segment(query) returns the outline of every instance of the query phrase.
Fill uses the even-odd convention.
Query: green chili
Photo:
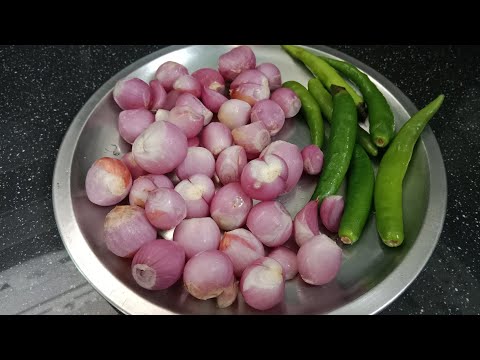
[[[333,101],[333,108],[332,121],[330,135],[324,158],[324,165],[316,188],[312,198],[321,203],[325,197],[336,194],[342,182],[349,167],[355,143],[358,122],[356,108],[352,98],[344,88],[332,85]]]
[[[377,146],[382,148],[387,146],[393,138],[395,133],[394,116],[391,109],[384,96],[366,74],[360,71],[354,66],[346,62],[332,59],[322,58],[331,66],[343,74],[355,83],[358,87],[363,95],[368,108],[371,138]]]
[[[355,92],[355,91],[327,62],[310,52],[300,47],[291,45],[282,45],[281,47],[293,57],[299,60],[307,66],[314,75],[319,78],[327,89],[331,89],[333,84],[334,85],[345,88],[353,99],[362,118],[366,119],[367,115],[365,110],[365,106],[363,98]]]
[[[322,112],[329,123],[331,122],[333,110],[333,104],[332,97],[322,84],[318,78],[312,78],[308,83],[308,89],[309,91],[320,106]],[[375,157],[378,155],[378,150],[377,148],[371,139],[370,134],[366,131],[358,124],[357,137],[356,141],[371,155]]]
[[[310,130],[312,144],[316,145],[320,148],[322,148],[324,140],[324,126],[323,119],[321,113],[320,107],[316,101],[304,86],[299,83],[295,81],[287,81],[282,86],[286,88],[289,88],[294,91],[301,101],[302,105],[301,111],[306,120]]]
[[[403,189],[403,180],[407,170],[413,153],[414,147],[425,127],[441,106],[444,99],[444,95],[440,95],[436,99],[414,115],[411,119],[406,122],[400,130],[390,145],[387,151],[383,157],[379,166],[374,192],[374,201],[375,205],[377,229],[382,240],[388,247],[396,247],[402,245],[404,237],[402,201]]]
[[[356,143],[347,177],[347,192],[344,212],[342,216],[338,233],[343,243],[348,244],[354,244],[360,237],[370,214],[373,197],[374,185],[375,179],[373,167],[370,159],[362,147]]]

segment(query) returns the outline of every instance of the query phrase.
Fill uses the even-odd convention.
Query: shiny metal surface
[[[103,220],[110,208],[101,208],[90,203],[85,195],[84,180],[88,169],[95,159],[102,156],[120,156],[129,150],[129,146],[119,137],[116,123],[119,110],[112,98],[111,91],[116,81],[127,76],[150,80],[161,63],[170,60],[184,64],[192,71],[202,67],[215,67],[218,56],[234,46],[174,46],[163,49],[142,59],[123,70],[102,86],[85,105],[75,118],[66,135],[58,154],[53,181],[53,199],[56,221],[66,248],[79,270],[102,295],[122,312],[129,314],[251,314],[258,313],[247,306],[241,298],[229,309],[217,309],[214,301],[198,301],[189,296],[180,284],[166,291],[150,292],[137,287],[130,274],[129,261],[115,257],[105,247],[102,237]],[[285,301],[280,305],[262,314],[375,314],[389,304],[413,281],[427,262],[437,243],[442,227],[446,210],[447,189],[445,171],[439,147],[431,130],[427,127],[417,145],[404,185],[404,197],[406,238],[402,247],[395,249],[386,248],[378,238],[373,217],[367,225],[361,240],[354,246],[344,248],[344,258],[341,270],[336,280],[327,286],[313,288],[296,279],[288,282]],[[347,55],[323,46],[313,46],[316,53],[348,60],[370,75],[391,105],[398,128],[417,110],[402,92],[380,74]],[[281,69],[283,80],[296,80],[306,85],[311,75],[305,68],[293,60],[277,46],[252,46],[259,62],[273,62]],[[281,199],[293,217],[305,204],[314,190],[314,178],[304,177],[296,188]],[[309,143],[308,129],[303,121],[298,119],[289,121],[278,137],[303,146]]]

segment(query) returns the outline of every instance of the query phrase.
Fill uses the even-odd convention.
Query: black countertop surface
[[[56,156],[63,137],[73,118],[93,93],[106,81],[126,66],[163,46],[0,46],[0,314],[113,314],[117,313],[89,284],[78,271],[68,257],[57,230],[52,208],[51,182]],[[477,183],[480,178],[480,46],[359,46],[333,45],[338,49],[360,60],[386,76],[420,108],[440,93],[447,95],[443,107],[430,125],[439,143],[448,174],[448,209],[440,241],[429,262],[413,284],[385,310],[382,314],[480,314],[480,254],[479,217],[480,193]]]

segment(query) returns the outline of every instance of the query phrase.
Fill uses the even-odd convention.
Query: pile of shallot
[[[255,54],[248,46],[238,46],[219,57],[217,69],[203,68],[192,73],[183,65],[170,61],[161,65],[150,83],[137,78],[123,79],[116,84],[113,93],[114,100],[122,110],[118,118],[119,134],[133,149],[120,159],[106,157],[99,159],[91,166],[86,177],[86,194],[91,202],[100,206],[115,206],[106,217],[104,225],[104,238],[107,248],[117,256],[132,259],[131,274],[140,287],[151,290],[162,290],[174,285],[181,279],[188,293],[200,300],[215,299],[220,308],[228,307],[236,301],[239,291],[249,306],[258,310],[268,310],[283,301],[286,282],[299,275],[309,285],[323,285],[334,279],[340,267],[342,251],[335,241],[320,232],[319,214],[327,230],[335,231],[343,210],[343,198],[324,201],[320,210],[316,201],[309,202],[293,219],[277,198],[294,190],[303,173],[317,176],[322,168],[323,154],[317,146],[310,145],[301,151],[295,144],[271,140],[282,128],[286,119],[294,117],[301,110],[301,102],[293,91],[282,87],[281,73],[274,64],[264,63],[257,66]],[[158,231],[174,229],[172,241],[159,238]],[[128,198],[129,206],[122,201]]]

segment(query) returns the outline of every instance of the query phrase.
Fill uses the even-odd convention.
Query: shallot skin
[[[216,173],[220,181],[224,185],[234,182],[240,182],[241,175],[244,168],[247,163],[247,155],[243,147],[237,145],[233,145],[220,153],[216,161]]]
[[[258,200],[267,201],[276,199],[279,195],[283,193],[286,187],[286,181],[288,177],[288,170],[287,165],[281,158],[274,155],[267,155],[262,159],[255,159],[249,162],[243,169],[241,177],[241,185],[246,194],[252,198]]]
[[[282,266],[285,278],[285,280],[289,280],[294,279],[298,272],[298,262],[296,253],[289,249],[285,247],[279,247],[270,252],[269,257],[275,260]]]
[[[271,247],[276,247],[282,245],[288,241],[292,233],[293,225],[290,215],[282,204],[276,201],[263,201],[253,207],[248,216],[246,225],[253,234],[265,245]]]
[[[145,206],[145,211],[148,219],[152,225],[161,230],[168,230],[177,226],[187,215],[187,208],[184,199],[174,190],[166,188],[159,188],[149,193]]]
[[[209,217],[203,217],[205,218],[186,219],[181,222],[175,229],[173,237],[173,241],[182,246],[188,259],[199,253],[208,250],[217,250],[220,243],[221,235],[218,227],[214,220]]]
[[[176,102],[176,106],[188,106],[195,112],[203,116],[204,118],[204,126],[208,125],[211,121],[213,117],[213,113],[207,108],[205,106],[198,98],[189,93],[182,93],[178,98]]]
[[[254,53],[249,46],[239,46],[220,56],[218,61],[218,65],[219,71],[223,78],[228,81],[232,81],[241,73],[246,70],[253,69],[256,67],[256,57]]]
[[[137,179],[138,177],[143,176],[148,174],[149,173],[139,166],[135,160],[132,152],[129,152],[124,155],[123,155],[121,159],[123,162],[127,167],[131,174],[133,180]]]
[[[185,262],[185,253],[182,247],[173,242],[162,239],[157,239],[144,244],[137,252],[133,258],[131,267],[132,275],[138,285],[148,290],[163,290],[172,286],[181,278]]]
[[[118,203],[127,197],[132,185],[132,177],[126,165],[120,160],[108,157],[104,157],[95,161],[87,172],[85,183],[86,193],[89,200],[93,203],[100,206],[111,206]]]
[[[322,222],[326,229],[333,233],[337,233],[339,229],[340,222],[343,214],[344,206],[344,201],[343,196],[337,195],[333,195],[325,198],[322,202],[320,208],[320,218]]]
[[[271,100],[275,101],[282,109],[284,111],[286,119],[292,118],[298,114],[302,106],[301,102],[297,95],[296,95],[294,91],[288,88],[278,88],[271,96]]]
[[[259,121],[263,122],[263,123],[269,132],[271,136],[276,135],[282,128],[285,122],[285,115],[282,109],[278,104],[271,100],[267,99],[268,100],[262,100],[256,103],[253,107],[251,113],[251,119],[252,123]]]
[[[150,105],[151,99],[151,93],[149,85],[142,80],[137,78],[133,78],[129,79],[123,79],[117,82],[114,88],[113,93],[113,97],[118,106],[123,110],[144,109],[148,109]]]
[[[239,75],[232,83],[230,87],[230,94],[232,99],[237,99],[242,100],[248,103],[252,106],[254,105],[259,101],[269,99],[270,95],[270,90],[268,80],[264,74],[257,70],[246,70]]]
[[[312,144],[305,147],[301,152],[304,163],[304,169],[307,174],[312,175],[317,175],[321,172],[323,164],[324,156],[323,152],[321,150],[317,145]]]
[[[225,94],[225,81],[221,74],[216,70],[209,68],[202,68],[192,73],[192,76],[198,80],[202,86],[217,92],[221,94]]]
[[[281,73],[277,66],[271,63],[263,63],[259,65],[258,65],[256,69],[261,72],[267,77],[269,84],[270,90],[273,91],[281,87],[282,83]]]
[[[210,212],[211,216],[216,222],[220,229],[228,231],[244,226],[248,215],[253,205],[252,199],[244,192],[239,183],[229,183],[218,190],[212,200],[210,207]]]
[[[205,175],[210,178],[213,177],[215,170],[215,160],[211,152],[206,149],[202,147],[190,147],[187,151],[187,155],[182,163],[177,166],[176,172],[177,176],[182,180],[186,179],[194,175],[201,174]]]
[[[285,281],[282,266],[274,259],[264,257],[259,259],[254,262],[243,272],[240,283],[240,290],[247,304],[253,308],[261,311],[270,309],[283,301],[285,290]]]
[[[138,178],[134,181],[131,189],[129,195],[129,201],[130,205],[135,205],[144,208],[147,199],[150,192],[162,187],[173,189],[173,184],[169,178],[163,175],[146,175]]]
[[[150,125],[134,142],[132,149],[136,162],[144,169],[152,174],[162,175],[170,172],[176,168],[184,161],[187,154],[187,138],[183,132],[176,126],[166,121],[157,121]]]
[[[198,98],[201,96],[202,91],[202,87],[199,81],[190,75],[182,75],[175,81],[173,85],[173,89],[177,90],[183,93],[189,93]]]
[[[231,130],[233,130],[239,127],[246,125],[250,120],[251,106],[247,102],[240,100],[235,99],[231,99],[222,104],[218,112],[218,117],[219,121],[225,125]]]
[[[134,110],[126,110],[122,111],[119,115],[118,122],[118,129],[121,136],[127,143],[132,144],[139,135],[152,124],[155,120],[153,113],[148,110],[144,109],[136,109]]]
[[[243,147],[248,155],[252,155],[253,158],[255,158],[271,143],[271,139],[270,134],[262,122],[256,122],[236,128],[232,132],[232,136],[235,144]]]
[[[209,215],[209,206],[215,192],[215,186],[212,179],[202,174],[196,174],[182,181],[176,185],[175,190],[184,198],[187,209],[187,218],[201,218]]]
[[[286,182],[286,188],[284,193],[288,193],[296,186],[300,179],[303,173],[303,159],[300,151],[297,145],[293,144],[280,140],[273,142],[264,149],[260,155],[261,160],[265,155],[270,154],[276,155],[284,160],[287,165],[288,169],[288,178]]]
[[[178,78],[184,75],[188,75],[188,69],[184,66],[175,62],[169,61],[162,64],[157,70],[155,76],[156,78],[164,88],[168,92],[173,89],[173,85]]]
[[[223,150],[231,146],[233,142],[233,140],[230,129],[225,125],[219,122],[210,123],[210,124],[204,128],[201,134],[201,142],[202,146],[209,150],[215,157],[219,155]]]
[[[205,87],[204,88],[203,86],[202,91],[201,99],[206,108],[208,109],[215,114],[219,112],[221,107],[224,103],[228,101],[228,98],[221,94],[215,91]]]
[[[297,214],[294,219],[294,233],[295,241],[299,247],[312,239],[314,237],[320,234],[319,226],[318,207],[318,201],[312,200],[303,207]]]
[[[157,233],[156,229],[150,224],[143,209],[139,207],[126,205],[127,206],[117,206],[108,213],[104,223],[104,240],[109,250],[116,255],[120,257],[129,258],[133,257],[136,252],[142,245],[152,240],[156,239]]]
[[[341,248],[331,239],[325,235],[320,235],[313,238],[301,246],[297,254],[298,268],[300,275],[305,282],[311,285],[323,285],[332,281],[336,276],[341,266],[342,254]]]
[[[249,231],[245,229],[236,229],[231,231],[225,232],[219,246],[219,250],[228,255],[233,265],[235,275],[240,277],[245,269],[254,261],[265,256],[265,250],[262,242],[258,239]]]
[[[155,111],[162,109],[166,101],[167,93],[163,86],[161,85],[160,81],[156,80],[152,80],[150,83],[151,99],[150,110]]]
[[[233,272],[233,266],[227,255],[217,250],[208,250],[197,254],[188,260],[187,264],[185,265],[183,277],[184,285],[188,292],[194,297],[201,300],[205,300],[217,297],[229,288],[235,280]]]

